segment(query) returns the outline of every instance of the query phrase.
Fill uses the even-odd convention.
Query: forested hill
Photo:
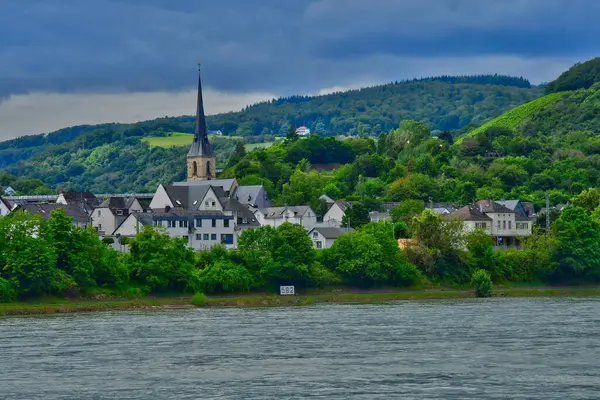
[[[284,136],[290,125],[306,125],[315,133],[325,136],[360,133],[373,136],[397,128],[402,120],[412,119],[423,122],[431,129],[450,130],[480,125],[487,120],[541,95],[543,89],[531,86],[526,79],[495,75],[442,77],[406,81],[313,97],[303,96],[276,99],[246,107],[243,111],[208,116],[209,130],[220,130],[227,136],[243,137],[248,144],[261,141],[272,142],[274,136]],[[185,146],[169,148],[151,147],[143,140],[149,137],[166,136],[173,132],[193,132],[194,117],[189,116],[157,119],[133,124],[110,124],[70,127],[52,133],[28,136],[0,143],[0,170],[22,179],[40,179],[50,188],[62,187],[66,189],[114,192],[153,190],[157,184],[184,178]],[[214,139],[218,164],[224,166],[232,153],[236,140]],[[32,182],[21,185],[12,178],[3,180],[0,185],[10,183],[31,193]],[[42,192],[50,190],[41,186],[33,192]]]
[[[307,126],[311,131],[325,136],[348,133],[360,133],[376,135],[397,128],[401,120],[416,120],[424,123],[433,130],[457,130],[470,125],[477,126],[511,108],[540,96],[542,92],[541,88],[531,86],[526,79],[495,75],[475,76],[447,76],[398,82],[318,96],[297,96],[275,99],[250,106],[239,112],[222,114],[209,117],[210,129],[219,129],[226,133],[244,136],[263,134],[284,135],[290,124],[297,126]]]

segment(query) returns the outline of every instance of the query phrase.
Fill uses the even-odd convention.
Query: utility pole
[[[546,238],[548,237],[548,233],[550,228],[550,207],[549,194],[547,193],[545,194],[546,204]]]

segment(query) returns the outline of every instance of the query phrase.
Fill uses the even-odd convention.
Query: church
[[[206,249],[218,244],[231,248],[237,247],[237,239],[243,230],[261,226],[254,214],[254,210],[271,206],[266,194],[263,185],[239,186],[235,178],[225,179],[216,179],[216,157],[209,141],[203,101],[201,73],[199,69],[195,127],[194,138],[186,158],[187,181],[164,185],[159,185],[150,203],[152,225],[165,227],[170,236],[186,238],[190,247],[197,249]],[[130,216],[114,233],[123,236],[131,236],[136,234],[140,223],[145,224],[151,223],[149,217],[140,218],[140,213]]]

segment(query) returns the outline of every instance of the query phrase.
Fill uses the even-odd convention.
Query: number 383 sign
[[[280,295],[295,295],[295,287],[293,286],[280,286]]]

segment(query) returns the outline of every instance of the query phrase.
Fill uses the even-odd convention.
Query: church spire
[[[200,63],[198,63],[199,78],[198,79],[197,107],[196,116],[196,124],[194,138],[192,145],[188,153],[188,157],[193,156],[212,156],[213,154],[211,146],[208,140],[207,130],[203,104],[202,89],[200,69]]]

